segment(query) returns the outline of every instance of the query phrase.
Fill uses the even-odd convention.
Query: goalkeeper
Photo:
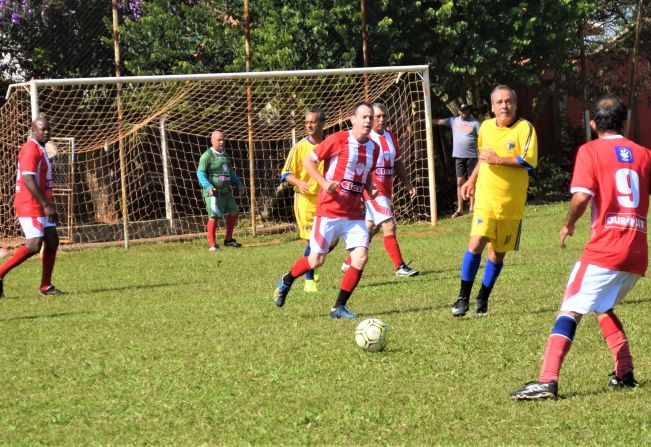
[[[238,248],[242,246],[233,237],[233,231],[236,223],[239,210],[231,189],[235,189],[238,195],[241,191],[242,183],[236,174],[232,169],[230,157],[224,152],[224,135],[222,131],[216,129],[211,135],[211,147],[201,155],[197,171],[197,176],[201,185],[208,212],[207,235],[210,252],[219,248],[215,241],[215,235],[218,218],[224,218],[226,222],[226,229],[223,246]]]
[[[290,150],[281,173],[281,181],[293,186],[294,192],[294,212],[299,233],[299,237],[308,243],[303,254],[309,257],[310,251],[309,241],[315,213],[319,186],[317,182],[312,179],[302,163],[303,159],[323,140],[323,129],[326,119],[325,111],[317,108],[310,108],[305,115],[305,130],[307,135]],[[314,270],[309,270],[306,274],[304,292],[318,292]],[[323,160],[318,165],[319,172],[323,175]]]

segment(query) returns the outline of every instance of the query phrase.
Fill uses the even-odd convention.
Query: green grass
[[[370,262],[349,305],[364,317],[378,317],[390,326],[388,350],[379,354],[364,353],[354,344],[354,321],[332,321],[326,316],[339,288],[344,250],[338,247],[321,270],[320,292],[310,295],[302,293],[303,279],[298,279],[283,310],[275,308],[270,297],[279,274],[287,270],[304,249],[290,234],[245,241],[245,248],[208,252],[203,241],[97,249],[60,253],[55,271],[55,284],[70,294],[45,301],[35,298],[41,269],[38,260],[28,261],[5,278],[6,299],[0,303],[0,445],[244,445],[647,445],[651,443],[648,409],[651,396],[651,295],[649,282],[643,279],[617,311],[627,330],[641,387],[616,393],[605,386],[613,362],[593,317],[584,318],[562,371],[559,401],[511,402],[508,393],[537,376],[543,350],[568,275],[589,233],[585,218],[566,250],[559,250],[557,237],[567,205],[528,207],[520,252],[510,253],[491,300],[489,317],[453,319],[449,311],[458,289],[460,261],[468,240],[469,218],[443,219],[436,229],[424,224],[399,227],[399,239],[404,255],[422,275],[397,279],[379,238],[372,243]]]

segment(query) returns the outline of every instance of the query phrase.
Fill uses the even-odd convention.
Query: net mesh
[[[280,184],[280,171],[287,153],[296,141],[305,136],[303,120],[309,107],[322,107],[328,115],[324,135],[349,127],[348,119],[354,104],[362,100],[384,102],[392,115],[390,127],[397,135],[409,176],[418,190],[417,199],[409,200],[401,183],[396,181],[394,203],[397,220],[416,221],[430,219],[424,96],[421,71],[405,71],[358,74],[332,74],[181,80],[168,79],[143,82],[104,83],[38,86],[39,113],[50,118],[52,138],[47,148],[55,169],[55,199],[61,218],[59,229],[62,242],[83,243],[121,241],[125,236],[124,222],[130,240],[166,237],[175,238],[204,234],[206,211],[196,173],[199,156],[210,146],[210,133],[217,128],[224,132],[227,152],[232,157],[233,167],[244,184],[244,191],[237,199],[241,212],[237,230],[240,234],[294,229],[290,190]],[[22,86],[14,90],[0,111],[0,205],[2,216],[0,239],[3,243],[21,236],[12,204],[18,150],[29,135],[31,116],[29,88]],[[122,205],[123,183],[126,208]]]

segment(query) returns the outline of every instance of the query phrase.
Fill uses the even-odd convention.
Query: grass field
[[[304,245],[289,234],[244,240],[245,248],[208,252],[203,241],[97,249],[60,253],[55,272],[55,284],[70,294],[42,301],[36,297],[41,263],[31,259],[5,279],[6,299],[0,302],[0,445],[14,445],[526,445],[651,445],[649,406],[651,396],[651,284],[644,278],[617,311],[629,334],[640,388],[616,392],[606,386],[613,362],[593,317],[584,319],[563,369],[557,402],[512,402],[508,393],[537,376],[543,349],[568,275],[589,233],[585,218],[565,251],[558,248],[557,237],[567,204],[528,207],[520,252],[509,254],[486,317],[454,319],[449,310],[458,290],[459,266],[467,241],[470,218],[442,219],[436,229],[424,224],[399,227],[399,240],[406,259],[422,273],[415,278],[396,278],[379,239],[372,243],[369,265],[349,305],[364,317],[378,317],[390,326],[388,350],[379,354],[364,353],[355,346],[353,332],[357,321],[332,321],[326,316],[339,288],[344,250],[338,247],[321,270],[320,292],[311,296],[302,292],[303,279],[297,280],[284,309],[277,309],[270,298],[277,278],[302,252]]]

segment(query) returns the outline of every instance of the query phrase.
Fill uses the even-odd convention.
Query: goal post
[[[324,135],[350,127],[349,120],[353,106],[360,101],[381,102],[387,106],[391,117],[389,126],[397,135],[408,173],[418,192],[417,198],[411,201],[400,182],[396,182],[394,204],[396,219],[403,221],[428,221],[434,226],[437,222],[429,75],[427,65],[341,69],[183,75],[34,80],[9,86],[7,101],[0,109],[0,192],[3,219],[0,225],[0,241],[18,237],[20,229],[8,222],[13,219],[12,199],[17,152],[29,133],[29,123],[37,116],[48,116],[54,137],[74,141],[74,168],[67,205],[71,224],[67,230],[73,243],[109,242],[155,238],[177,239],[204,234],[206,211],[196,173],[199,156],[210,146],[210,133],[217,128],[224,132],[227,152],[232,159],[234,169],[242,181],[244,192],[237,200],[241,209],[237,231],[253,234],[294,229],[290,190],[280,185],[280,172],[285,158],[295,141],[305,137],[304,118],[307,108],[320,107],[327,113]]]

